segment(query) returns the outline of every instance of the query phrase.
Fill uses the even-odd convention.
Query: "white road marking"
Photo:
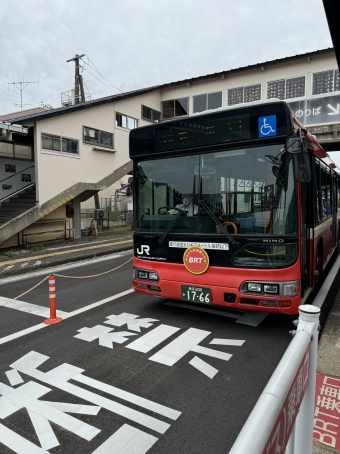
[[[35,364],[41,364],[46,361],[49,357],[33,351],[32,351],[9,366],[41,382],[46,383],[87,401],[95,405],[99,406],[141,425],[160,433],[164,434],[170,425],[151,416],[147,415],[106,398],[84,389],[70,383],[61,375],[56,376],[53,374],[41,372],[35,368]],[[14,391],[18,391],[18,388],[13,390],[0,383],[0,393],[12,398]],[[93,428],[90,425],[91,430],[81,431],[83,437],[92,435]],[[69,365],[65,364],[56,368],[59,370],[68,369]],[[47,405],[42,403],[39,401],[39,405]],[[51,411],[58,411],[49,407]],[[35,412],[37,408],[30,408]],[[72,432],[77,433],[73,427]],[[23,404],[27,407],[26,400]],[[48,417],[49,420],[53,421],[49,415]],[[72,379],[76,379],[71,374]],[[68,415],[61,413],[66,417]],[[63,426],[59,421],[59,425]]]
[[[96,416],[101,408],[97,406],[89,405],[85,405],[66,403],[62,402],[42,401],[43,402],[63,412],[76,414],[80,414]]]
[[[59,442],[53,431],[53,430],[48,420],[44,417],[28,409],[28,413],[35,431],[37,435],[42,448],[46,450],[59,446]]]
[[[321,308],[325,300],[333,282],[336,275],[339,270],[340,264],[340,257],[338,257],[319,291],[315,297],[313,302],[313,306],[314,305],[320,308]]]
[[[149,318],[139,319],[138,315],[127,313],[123,313],[119,315],[111,315],[107,317],[108,321],[103,322],[117,327],[120,327],[126,324],[128,329],[134,331],[141,332],[141,327],[148,328],[154,324],[151,322],[156,322],[160,320]]]
[[[22,406],[14,402],[10,399],[4,396],[0,396],[0,419],[4,419],[16,412],[22,408]]]
[[[15,389],[11,388],[0,382],[0,392],[3,396],[7,397],[16,403],[32,411],[67,430],[71,431],[80,437],[88,441],[92,440],[100,431],[100,430],[90,425],[51,407],[36,399],[20,391],[20,387]],[[46,388],[49,392],[51,389]]]
[[[237,314],[230,312],[221,311],[217,309],[216,310],[208,308],[202,307],[193,306],[185,304],[180,303],[166,302],[165,305],[184,308],[204,312],[211,313],[216,315],[228,317],[237,319],[235,323],[238,323],[255,327],[259,325],[269,313],[265,312],[248,311],[241,313]]]
[[[221,345],[240,346],[241,346],[244,344],[245,340],[226,339],[222,339],[214,338],[210,343],[210,344]]]
[[[0,425],[0,443],[1,443],[13,451],[18,454],[44,454],[42,453],[48,454],[48,452],[32,443],[26,439],[1,424]]]
[[[129,289],[118,294],[107,298],[79,309],[69,313],[62,313],[65,315],[61,318],[66,319],[72,317],[81,313],[92,309],[112,301],[128,294],[134,293],[134,289]],[[23,336],[30,333],[46,327],[51,326],[44,323],[41,323],[36,325],[13,334],[0,338],[0,345]],[[58,310],[57,314],[58,316],[60,312]]]
[[[126,401],[143,408],[159,414],[166,417],[170,419],[176,420],[182,413],[165,406],[144,398],[138,396],[123,390],[83,375],[79,374],[71,378],[74,380],[84,384],[102,391],[106,393],[119,398]]]
[[[69,263],[64,265],[56,266],[37,271],[31,272],[26,273],[28,274],[23,274],[16,276],[5,278],[0,280],[0,285],[4,285],[10,283],[47,275],[71,269],[75,268],[79,268],[84,266],[91,265],[107,261],[114,260],[127,256],[131,256],[133,251],[129,250],[125,251],[108,255],[101,257],[80,261]],[[13,267],[15,265],[12,265],[4,269],[5,270]]]
[[[199,358],[195,356],[189,363],[191,365],[201,372],[207,376],[212,379],[216,374],[217,374],[218,370],[204,361]]]
[[[134,293],[134,289],[130,289],[120,293],[104,299],[97,302],[84,307],[69,313],[65,318],[69,318],[84,312],[100,306],[107,303],[115,300],[131,293]]]
[[[155,437],[137,429],[127,424],[124,425],[91,454],[144,454],[159,440]]]
[[[9,265],[11,266],[6,266],[8,267],[4,268],[4,272],[6,270],[8,270],[14,267],[14,265]]]
[[[17,371],[12,369],[6,372],[6,375],[12,387],[22,383],[24,383],[24,382],[20,375]]]
[[[212,333],[211,332],[193,328],[190,328],[169,344],[148,359],[156,362],[170,366],[172,366],[179,360],[191,351],[215,357],[226,360],[229,360],[232,355],[206,348],[198,346],[199,343]]]
[[[46,318],[49,318],[50,314],[50,310],[46,307],[25,302],[4,297],[0,297],[0,307],[3,306],[13,309],[28,313]],[[68,316],[69,313],[58,310],[58,316],[63,318]]]
[[[41,264],[42,262],[43,261],[40,260],[36,261],[33,265],[33,266],[37,266]]]
[[[162,324],[154,329],[148,333],[142,336],[125,347],[133,350],[145,353],[149,352],[151,350],[171,336],[175,333],[181,329],[171,326]]]
[[[78,330],[79,334],[73,337],[90,342],[94,340],[99,339],[99,345],[107,347],[113,349],[113,343],[121,344],[127,341],[129,336],[134,336],[137,334],[123,331],[112,333],[113,328],[101,325],[97,325],[91,328],[85,327]]]
[[[18,338],[26,335],[46,327],[51,326],[44,323],[40,323],[34,326],[20,331],[10,335],[0,338],[0,345],[11,341]]]
[[[29,263],[30,262],[25,262],[21,264],[20,267],[26,267]]]

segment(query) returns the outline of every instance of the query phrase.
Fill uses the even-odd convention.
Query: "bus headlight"
[[[300,280],[295,281],[277,282],[251,282],[247,281],[242,283],[240,287],[240,292],[244,294],[264,295],[273,296],[297,296],[300,292]]]
[[[248,282],[247,286],[247,290],[250,292],[254,292],[261,293],[262,291],[262,285],[260,283],[256,283]]]
[[[132,273],[132,278],[135,279],[146,281],[151,281],[156,282],[154,281],[159,281],[159,276],[157,272],[151,270],[147,270],[135,268],[133,268]]]
[[[263,288],[264,293],[274,294],[278,294],[279,292],[279,286],[276,284],[265,284],[264,283]]]

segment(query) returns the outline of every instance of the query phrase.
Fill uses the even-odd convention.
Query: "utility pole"
[[[69,62],[74,61],[75,63],[75,104],[79,104],[79,87],[80,89],[82,102],[85,102],[85,95],[83,85],[83,81],[79,71],[79,59],[85,55],[85,54],[80,55],[76,54],[77,55],[73,58],[66,61]]]
[[[35,84],[40,82],[38,81],[30,81],[29,79],[27,80],[21,80],[15,81],[15,79],[13,79],[13,82],[8,82],[8,85],[14,85],[20,92],[20,104],[15,104],[16,106],[20,106],[22,111],[23,106],[30,105],[28,104],[23,104],[22,95],[23,90],[27,87],[28,84]]]

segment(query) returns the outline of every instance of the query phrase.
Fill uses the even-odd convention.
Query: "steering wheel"
[[[159,208],[158,209],[158,214],[161,214],[160,211],[165,208],[168,212],[169,209],[173,209],[184,215],[187,215],[187,212],[182,210],[182,209],[176,207],[170,206],[163,206]]]

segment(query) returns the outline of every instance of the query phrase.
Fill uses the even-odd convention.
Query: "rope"
[[[132,256],[129,260],[118,266],[113,269],[98,274],[87,276],[68,276],[59,274],[51,273],[51,274],[47,276],[37,284],[25,292],[13,299],[16,300],[30,292],[36,288],[49,278],[51,275],[64,278],[73,279],[82,279],[96,277],[104,275],[114,271],[122,267],[128,263],[132,260]]]
[[[46,280],[49,278],[49,275],[47,276],[41,281],[37,284],[25,292],[14,298],[14,300],[15,300],[25,295],[31,291],[36,288]]]
[[[120,265],[113,269],[106,271],[102,273],[86,276],[69,276],[58,274],[53,273],[54,276],[71,279],[82,279],[96,277],[104,275],[114,271],[122,267],[128,263],[132,260],[132,256],[129,260]]]

